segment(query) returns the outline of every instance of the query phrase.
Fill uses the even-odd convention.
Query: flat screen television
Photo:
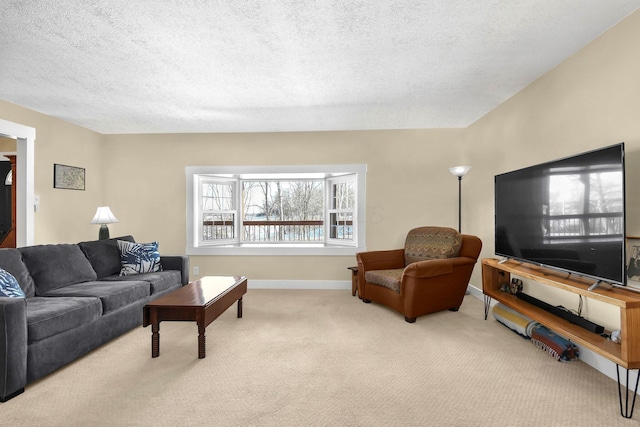
[[[501,174],[495,176],[495,253],[499,256],[560,270],[616,285],[626,285],[625,256],[625,169],[624,142],[615,145]]]

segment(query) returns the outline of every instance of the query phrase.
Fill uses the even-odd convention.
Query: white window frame
[[[185,251],[187,255],[237,255],[241,256],[274,255],[296,256],[303,255],[342,256],[351,256],[359,252],[366,251],[366,164],[346,164],[340,165],[231,166],[189,166],[185,167],[186,181],[186,204],[187,212],[186,231],[187,239]],[[230,242],[224,245],[204,245],[199,244],[200,221],[197,217],[200,210],[196,208],[195,203],[202,203],[197,199],[200,194],[199,183],[200,177],[204,175],[237,179],[247,175],[278,174],[323,174],[325,178],[336,177],[343,175],[356,175],[356,204],[354,208],[354,239],[355,245],[346,246],[343,241],[339,244],[329,243],[291,243],[284,244],[280,242],[271,244],[264,244]],[[241,221],[241,213],[237,213],[236,221]],[[238,222],[235,226],[240,229]],[[329,222],[326,217],[325,223]]]

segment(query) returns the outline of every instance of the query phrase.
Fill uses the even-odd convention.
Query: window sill
[[[317,245],[312,246],[308,245],[301,245],[284,244],[280,245],[254,245],[232,246],[200,247],[188,247],[186,250],[186,255],[202,256],[211,255],[234,256],[355,256],[356,253],[366,251],[366,248]]]

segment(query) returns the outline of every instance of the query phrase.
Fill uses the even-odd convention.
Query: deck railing
[[[304,220],[300,221],[242,221],[242,241],[255,243],[262,242],[320,242],[324,240],[324,222],[320,220]],[[233,223],[221,221],[203,221],[203,240],[222,240],[235,239]],[[345,221],[332,226],[338,239],[348,240],[353,238],[353,232],[352,221]]]

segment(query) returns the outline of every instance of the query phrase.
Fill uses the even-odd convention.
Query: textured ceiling
[[[640,7],[639,0],[443,0],[421,1],[395,0],[248,0],[222,1],[40,0],[21,1],[3,0],[0,4],[0,98],[102,133],[243,132],[466,127]]]

